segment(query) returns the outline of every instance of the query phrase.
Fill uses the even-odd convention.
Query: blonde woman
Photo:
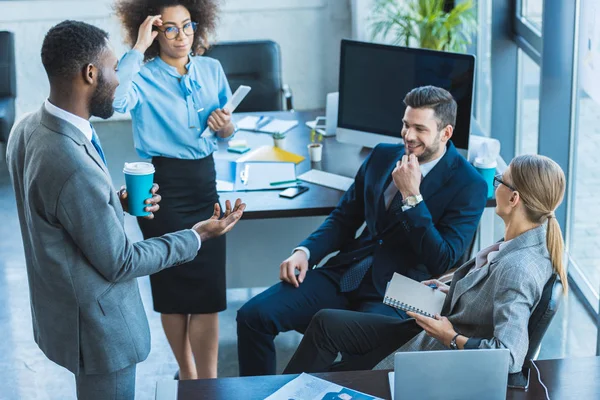
[[[492,349],[505,348],[510,351],[509,372],[513,373],[521,370],[528,348],[528,324],[530,316],[540,300],[544,286],[554,272],[559,275],[566,293],[567,289],[566,267],[563,263],[563,241],[561,231],[554,215],[555,209],[561,204],[565,189],[565,176],[558,164],[544,156],[528,155],[515,158],[503,175],[495,177],[497,207],[495,212],[503,219],[505,226],[504,240],[480,251],[475,258],[458,269],[454,275],[452,285],[448,286],[436,280],[423,281],[427,285],[433,284],[448,296],[441,315],[431,318],[408,312],[413,319],[403,321],[385,316],[338,310],[323,310],[314,316],[299,347],[283,373],[314,372],[379,368],[393,368],[393,358],[388,356],[396,351],[411,351],[457,349]],[[334,364],[338,352],[351,356]]]

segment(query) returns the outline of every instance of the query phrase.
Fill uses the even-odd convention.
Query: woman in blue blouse
[[[231,91],[221,65],[217,60],[200,56],[204,50],[204,39],[214,29],[217,10],[215,1],[131,0],[117,0],[115,8],[127,32],[128,40],[134,47],[122,57],[118,67],[119,85],[114,100],[115,111],[131,113],[135,148],[142,158],[151,158],[156,170],[154,179],[160,186],[162,198],[161,210],[153,220],[138,219],[144,238],[157,237],[169,232],[191,227],[194,222],[212,216],[214,204],[219,201],[216,189],[216,173],[212,154],[217,148],[216,140],[230,137],[235,131],[231,116],[223,107],[231,96]],[[162,271],[150,277],[155,311],[160,312],[164,331],[180,368],[180,379],[213,378],[217,377],[218,335],[218,312],[226,309],[225,258],[225,236],[202,244],[196,259],[189,263]],[[208,139],[200,136],[208,125],[214,135]]]

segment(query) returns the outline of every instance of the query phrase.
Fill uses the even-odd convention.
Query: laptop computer
[[[469,399],[506,400],[509,358],[509,349],[478,349],[476,350],[465,350],[401,352],[395,354],[395,365],[394,372],[390,374],[390,387],[393,400],[414,399],[427,399],[462,400]]]

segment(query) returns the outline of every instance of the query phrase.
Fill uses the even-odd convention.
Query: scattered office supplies
[[[232,148],[233,147],[248,147],[247,140],[243,139],[233,139],[228,142],[228,147]]]
[[[248,152],[252,148],[248,147],[229,147],[227,151],[229,152],[241,154]]]
[[[290,180],[288,181],[281,181],[271,182],[270,185],[273,186],[279,186],[285,184],[289,184],[294,183],[298,184],[302,182],[298,180]]]
[[[292,187],[296,186],[296,179],[295,164],[290,162],[238,162],[236,172],[235,191],[242,191],[268,190]],[[274,182],[279,184],[272,185]]]
[[[238,106],[250,91],[251,87],[243,85],[240,85],[229,101],[227,102],[223,108],[231,113],[233,113]],[[213,134],[209,127],[207,127],[202,134],[201,137],[209,137],[213,135]]]
[[[342,191],[347,191],[353,183],[354,179],[318,170],[313,169],[299,176],[298,179],[311,183],[335,189]]]
[[[402,310],[413,312],[432,318],[441,312],[446,296],[443,292],[406,277],[395,272],[386,290],[383,303]]]
[[[273,146],[262,146],[245,155],[241,157],[237,160],[238,162],[259,161],[267,162],[268,161],[287,162],[291,162],[297,164],[301,162],[305,159],[304,157]]]
[[[305,186],[295,186],[297,187],[293,187],[286,189],[280,193],[279,192],[279,196],[285,198],[292,199],[309,190],[309,188]]]
[[[510,351],[506,349],[478,349],[471,351],[431,351],[399,352],[394,355],[394,372],[389,372],[390,388],[392,395],[392,400],[409,399],[435,399],[454,400],[471,399],[502,400],[506,399]]]
[[[313,376],[302,372],[302,374],[286,384],[273,394],[265,399],[268,400],[287,400],[291,399],[314,400],[330,399],[359,400],[382,400],[382,399],[341,386]]]
[[[322,154],[323,146],[321,143],[311,143],[306,147],[308,148],[309,156],[311,162],[321,162],[322,158]]]
[[[298,121],[294,120],[285,120],[262,116],[246,116],[237,122],[238,129],[265,133],[283,133],[288,131],[298,125]]]
[[[326,131],[326,118],[321,116],[316,118],[316,119],[311,121],[307,121],[305,124],[308,128],[313,129],[317,132],[323,136],[329,136]]]

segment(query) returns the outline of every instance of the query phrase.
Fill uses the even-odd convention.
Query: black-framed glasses
[[[501,184],[507,187],[513,191],[517,191],[517,189],[510,185],[506,183],[502,180],[502,175],[499,174],[495,176],[493,182],[494,188],[499,188],[497,187]]]
[[[181,28],[174,26],[168,26],[163,30],[156,28],[158,30],[163,33],[168,40],[173,40],[179,36],[181,30],[186,36],[190,36],[194,35],[194,34],[197,29],[197,23],[193,22],[188,22]]]

